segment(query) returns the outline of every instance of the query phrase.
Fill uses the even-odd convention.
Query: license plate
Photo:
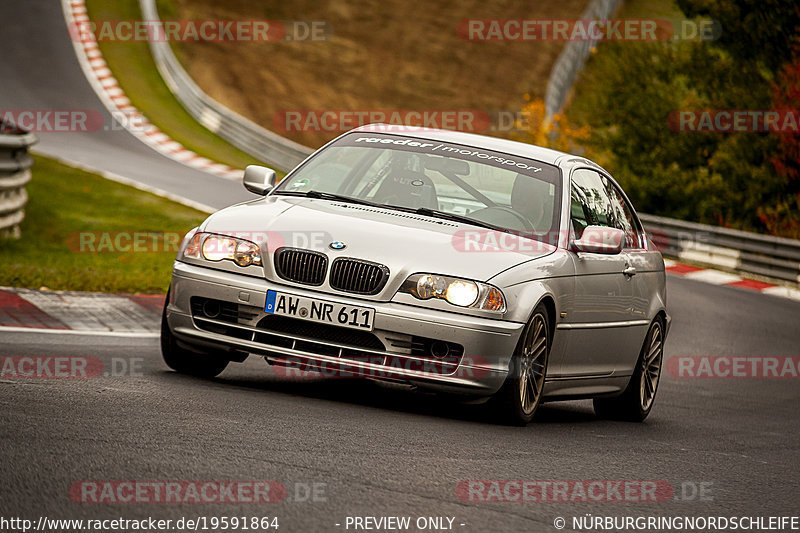
[[[337,303],[278,292],[273,290],[268,290],[266,299],[265,312],[271,314],[294,317],[314,322],[330,324],[359,330],[372,331],[375,313],[375,309]]]

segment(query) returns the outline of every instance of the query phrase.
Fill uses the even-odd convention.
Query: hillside
[[[275,129],[275,117],[288,110],[453,110],[518,111],[525,104],[524,95],[543,97],[549,71],[564,43],[548,41],[465,41],[456,32],[459,22],[465,19],[531,19],[578,18],[589,0],[483,2],[476,0],[429,2],[343,0],[278,2],[252,2],[248,0],[160,0],[161,18],[247,20],[325,20],[333,30],[330,40],[318,42],[186,42],[177,45],[178,55],[191,75],[208,94],[232,109],[270,129]],[[313,148],[334,137],[338,132],[289,132],[284,135]]]

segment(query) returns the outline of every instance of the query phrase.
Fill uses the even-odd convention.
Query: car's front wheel
[[[600,417],[617,420],[641,422],[648,416],[652,408],[660,378],[663,359],[664,329],[661,319],[657,318],[651,325],[640,353],[636,368],[627,387],[622,395],[612,398],[597,398],[593,401],[595,413]]]
[[[523,333],[522,338],[512,359],[509,375],[505,383],[494,399],[502,417],[507,422],[518,425],[525,425],[532,420],[538,407],[541,403],[551,343],[548,313],[541,304],[535,310]]]
[[[179,346],[175,337],[172,333],[167,322],[166,310],[170,296],[168,291],[162,314],[160,340],[162,356],[168,367],[180,373],[201,377],[215,377],[225,370],[229,362],[228,359],[217,356],[192,352]]]

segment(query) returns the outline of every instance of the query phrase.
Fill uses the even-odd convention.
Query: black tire
[[[534,311],[522,335],[511,361],[508,378],[502,387],[493,398],[494,407],[503,422],[513,425],[524,426],[532,420],[541,402],[551,343],[550,318],[544,305],[540,304]],[[525,390],[528,396],[523,396],[523,383],[528,386]]]
[[[160,342],[163,359],[168,366],[175,371],[184,374],[207,378],[215,377],[225,370],[229,362],[227,358],[206,354],[192,352],[180,347],[170,329],[166,317],[166,309],[170,296],[168,290],[162,315]]]
[[[611,398],[597,398],[593,400],[594,410],[597,416],[607,419],[636,422],[642,422],[647,418],[653,407],[663,364],[664,327],[663,322],[660,318],[656,318],[651,325],[645,338],[636,367],[629,383],[622,395]],[[649,379],[643,380],[646,371]]]

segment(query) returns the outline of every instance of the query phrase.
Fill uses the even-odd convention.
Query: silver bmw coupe
[[[162,320],[161,345],[165,363],[176,371],[201,376],[218,376],[230,362],[240,362],[250,355],[262,357],[282,376],[351,377],[400,382],[444,393],[491,400],[504,420],[522,425],[530,421],[542,401],[592,398],[598,416],[642,422],[651,412],[661,372],[664,342],[669,329],[663,258],[646,234],[627,196],[606,170],[584,158],[521,143],[469,134],[402,126],[370,125],[345,133],[312,154],[277,185],[275,171],[252,165],[244,171],[244,186],[259,197],[215,213],[186,235],[177,256]]]

